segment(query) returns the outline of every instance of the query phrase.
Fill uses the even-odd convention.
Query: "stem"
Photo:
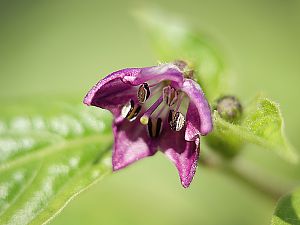
[[[273,201],[277,201],[283,194],[287,192],[287,188],[279,185],[274,185],[269,179],[265,177],[261,177],[259,173],[253,168],[248,168],[248,170],[245,170],[245,166],[242,166],[245,162],[235,165],[231,163],[229,165],[228,161],[218,159],[218,160],[207,157],[203,157],[199,159],[202,166],[203,165],[216,170],[221,171],[225,174],[236,179],[245,185],[262,194],[267,197]]]

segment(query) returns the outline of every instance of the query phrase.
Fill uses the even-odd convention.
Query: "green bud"
[[[216,104],[215,109],[219,113],[220,117],[229,122],[234,123],[238,122],[242,115],[243,109],[241,104],[239,100],[234,96],[224,96],[218,99]]]

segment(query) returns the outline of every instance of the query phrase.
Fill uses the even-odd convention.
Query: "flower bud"
[[[221,118],[225,119],[225,120],[233,123],[238,121],[241,117],[243,109],[242,110],[242,106],[239,100],[234,96],[223,96],[217,100],[217,104],[215,110],[217,110]]]

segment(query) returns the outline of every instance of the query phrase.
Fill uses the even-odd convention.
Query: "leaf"
[[[63,104],[47,104],[47,110],[43,104],[37,108],[10,106],[1,110],[0,115],[0,224],[44,224],[50,220],[75,196],[111,171],[110,154],[112,139],[110,132],[110,118],[106,112],[82,106],[75,106]]]
[[[221,95],[220,94],[226,91],[228,84],[228,77],[225,71],[225,67],[220,52],[214,47],[216,44],[211,42],[211,38],[191,29],[176,17],[173,17],[163,12],[156,10],[139,10],[136,14],[138,19],[142,26],[142,28],[146,30],[159,56],[161,61],[187,60],[192,68],[194,69],[196,76],[208,99],[213,100]]]
[[[298,161],[298,156],[295,150],[288,142],[285,136],[284,130],[284,122],[278,105],[275,103],[265,98],[259,97],[244,110],[244,115],[239,124],[234,124],[226,121],[220,117],[217,111],[214,112],[214,129],[213,136],[219,138],[223,142],[227,143],[228,146],[236,146],[237,148],[241,147],[243,143],[252,143],[258,145],[275,152],[284,159],[294,163]]]
[[[297,189],[291,193],[281,198],[278,203],[275,210],[274,214],[272,218],[271,225],[300,225],[300,188]]]

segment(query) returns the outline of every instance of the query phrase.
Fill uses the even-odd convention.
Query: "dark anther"
[[[124,105],[121,111],[121,114],[123,118],[127,118],[130,122],[131,121],[135,120],[141,110],[142,107],[139,105],[135,105],[133,100],[131,100],[125,105]]]
[[[152,138],[156,138],[160,135],[162,128],[162,120],[161,118],[155,119],[149,118],[149,121],[147,125],[148,129],[149,136]]]
[[[185,119],[182,113],[178,111],[176,113],[174,110],[170,110],[168,118],[168,120],[170,127],[173,131],[179,131],[184,127],[185,123]]]
[[[139,102],[142,103],[147,102],[145,101],[149,98],[150,94],[150,90],[149,87],[147,83],[144,83],[141,85],[140,86],[137,93],[137,97]]]
[[[171,106],[175,104],[178,98],[178,91],[171,87],[172,88],[166,88],[163,90],[164,92],[163,94],[165,103],[169,106]]]

